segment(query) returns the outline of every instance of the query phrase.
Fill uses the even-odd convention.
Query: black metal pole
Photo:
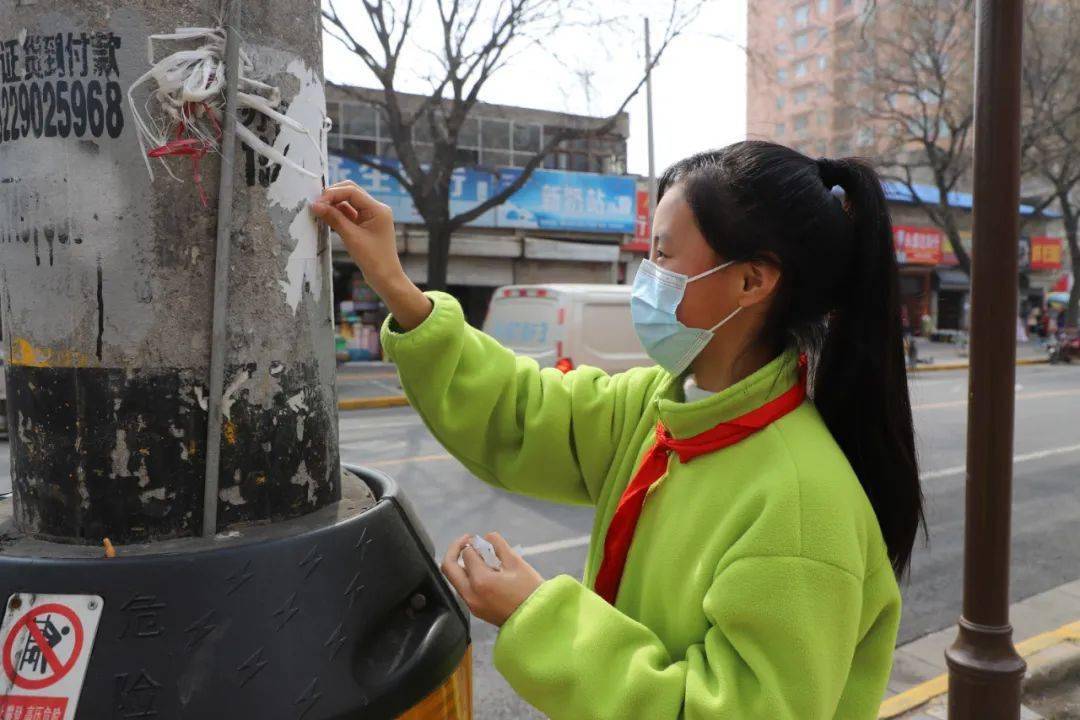
[[[955,643],[945,652],[949,673],[949,720],[1014,720],[1019,717],[1021,683],[1026,667],[1013,646],[1008,611],[1014,401],[1018,215],[1020,154],[1019,145],[1023,0],[977,0],[976,19],[974,206],[971,341],[968,419],[963,610]]]

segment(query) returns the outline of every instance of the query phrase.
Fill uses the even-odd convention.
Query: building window
[[[844,8],[848,8],[852,6],[852,0],[841,0],[841,6]]]
[[[828,58],[824,55],[820,55],[817,59],[818,66],[820,70],[826,70],[828,66]]]
[[[328,146],[340,151],[347,156],[352,157],[371,155],[377,155],[381,153],[379,130],[380,118],[373,105],[349,102],[340,104],[328,105],[328,111],[332,112],[331,119],[334,123],[334,114],[338,115],[328,138]],[[392,152],[392,142],[387,144]]]
[[[874,140],[874,132],[872,127],[864,126],[859,129],[857,133],[856,140],[857,144],[864,147],[873,144]]]
[[[807,65],[806,61],[799,61],[795,67],[795,77],[800,78],[804,77],[807,73]]]
[[[817,143],[816,148],[816,154],[822,157],[827,154],[827,142],[822,140]]]
[[[806,26],[808,24],[810,8],[808,4],[804,4],[795,8],[794,15],[796,26],[801,28]]]
[[[806,130],[809,124],[809,113],[803,113],[805,114],[798,115],[793,118],[793,127],[794,131],[798,132]]]
[[[794,43],[795,50],[798,51],[804,50],[808,47],[809,37],[809,32],[804,32],[795,36]]]
[[[817,125],[820,127],[825,127],[828,122],[828,112],[824,110],[818,110],[817,113]]]
[[[775,135],[779,137],[785,133],[785,123],[781,122],[776,124],[775,129]]]
[[[364,137],[375,139],[378,135],[378,117],[374,106],[355,103],[345,103],[342,109],[341,131],[343,135],[350,136]]]
[[[514,151],[528,151],[535,152],[540,150],[540,125],[515,122],[514,125],[513,137]]]
[[[777,18],[777,30],[783,30],[786,26],[786,18],[782,15]]]
[[[455,152],[455,160],[457,165],[475,165],[479,164],[479,151],[475,149],[470,149],[458,147]]]
[[[349,157],[353,157],[365,155],[374,155],[378,154],[376,141],[364,139],[347,138],[343,138],[341,142],[341,148],[344,154]]]
[[[807,92],[806,88],[801,88],[793,91],[793,102],[796,104],[802,104],[806,102],[807,98]]]
[[[850,138],[838,138],[834,143],[835,153],[836,155],[843,156],[849,155],[851,150]]]
[[[787,81],[787,68],[779,68],[777,71],[777,80],[782,83]]]
[[[830,0],[819,0],[818,5],[818,10],[819,14],[823,15],[827,15],[829,11],[830,7]]]
[[[785,105],[785,100],[783,96],[778,96],[776,99],[776,110],[783,110]]]
[[[493,119],[486,119],[481,119],[481,146],[486,149],[505,151],[510,150],[510,122],[505,120]]]
[[[458,134],[455,162],[458,166],[479,165],[494,167],[524,167],[543,147],[545,134],[560,131],[558,127],[545,128],[537,123],[511,121],[506,119],[469,117],[464,120]],[[344,103],[328,102],[327,113],[334,125],[327,139],[328,148],[349,156],[372,155],[395,158],[396,152],[386,120],[374,106],[361,103]],[[568,170],[621,174],[625,173],[625,140],[614,136],[597,138],[583,138],[566,142],[544,160],[544,167]],[[412,138],[419,162],[430,163],[434,155],[432,130],[426,118],[417,118],[412,126]]]

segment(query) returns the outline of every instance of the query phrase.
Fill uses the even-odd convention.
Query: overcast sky
[[[689,29],[671,44],[653,75],[656,166],[658,174],[667,165],[693,152],[734,142],[744,138],[746,78],[745,63],[746,3],[739,0],[709,0]],[[544,47],[525,43],[510,64],[489,80],[480,99],[489,102],[597,115],[610,114],[639,80],[644,58],[642,16],[650,12],[654,47],[660,40],[670,6],[660,0],[605,0],[604,9],[621,14],[621,21],[601,29],[565,29],[545,38]],[[431,87],[432,57],[424,50],[441,46],[433,0],[428,0],[401,61],[399,89],[419,93]],[[376,87],[378,83],[359,59],[328,36],[325,45],[326,78],[336,82]],[[633,173],[647,174],[647,150],[645,90],[630,103],[631,131],[628,146],[628,170]],[[359,13],[343,13],[354,33],[363,42],[368,21]],[[589,75],[589,93],[582,75]],[[361,4],[341,2],[339,8]]]

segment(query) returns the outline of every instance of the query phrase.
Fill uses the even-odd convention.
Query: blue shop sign
[[[633,177],[550,170],[536,170],[521,188],[504,203],[471,222],[473,226],[617,233],[633,234],[635,226],[634,207],[636,183]],[[331,183],[347,179],[355,182],[392,209],[398,222],[420,224],[422,220],[409,195],[398,181],[388,174],[339,155],[330,154],[329,171]],[[452,178],[450,201],[451,214],[459,214],[475,207],[500,189],[509,185],[520,175],[520,168],[503,168],[496,172],[479,168],[463,167],[455,169]],[[392,159],[380,159],[383,164],[400,170],[400,163]]]

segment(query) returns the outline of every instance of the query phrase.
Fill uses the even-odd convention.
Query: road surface
[[[434,540],[438,556],[461,533],[499,530],[514,544],[523,545],[530,560],[547,578],[564,572],[580,578],[592,516],[591,509],[559,506],[504,493],[480,483],[442,449],[410,408],[344,412],[340,426],[342,461],[370,465],[390,473],[403,487]],[[1080,577],[1080,447],[1080,367],[1042,365],[1017,367],[1015,466],[1011,593],[1013,602]],[[904,608],[899,644],[956,622],[961,601],[966,404],[967,381],[965,372],[919,373],[911,378],[918,444],[930,534],[930,547],[917,544],[910,580],[902,585]],[[523,704],[490,666],[495,629],[474,620],[476,720],[515,720],[543,717]],[[0,479],[8,474],[8,445],[0,443]]]

